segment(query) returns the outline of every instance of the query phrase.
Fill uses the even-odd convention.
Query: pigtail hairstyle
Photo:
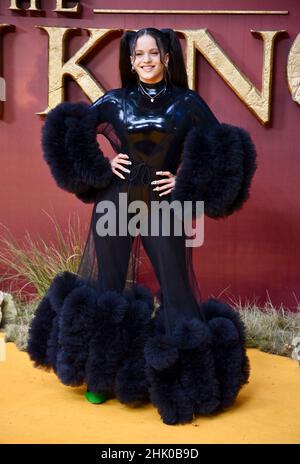
[[[136,77],[131,71],[131,64],[130,59],[132,44],[137,33],[133,31],[126,31],[122,36],[120,40],[119,57],[119,67],[122,84],[122,87],[136,83]]]
[[[177,33],[173,29],[167,28],[169,29],[161,29],[161,32],[168,38],[169,46],[169,57],[168,69],[168,75],[172,83],[175,85],[188,89],[188,79],[182,50],[180,42]]]

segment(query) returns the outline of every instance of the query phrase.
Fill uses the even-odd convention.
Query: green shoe
[[[107,399],[107,395],[104,393],[94,393],[87,390],[85,394],[85,398],[90,402],[94,404],[99,404],[105,402]]]

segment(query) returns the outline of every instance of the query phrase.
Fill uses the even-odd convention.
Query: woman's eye
[[[156,52],[152,52],[151,54],[157,55],[160,53]],[[136,56],[143,56],[141,55],[143,54],[140,53],[136,54]]]

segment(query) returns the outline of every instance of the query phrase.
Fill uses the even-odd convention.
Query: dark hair
[[[120,42],[119,65],[122,87],[136,83],[138,79],[138,74],[131,71],[131,66],[130,55],[134,56],[135,47],[138,38],[143,35],[150,35],[155,39],[160,52],[161,63],[165,53],[169,53],[169,58],[166,77],[173,85],[179,86],[188,89],[188,80],[182,50],[179,39],[176,33],[173,29],[168,29],[144,28],[137,31],[126,31],[122,36]]]

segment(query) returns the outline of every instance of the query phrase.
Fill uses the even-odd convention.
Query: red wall
[[[1,163],[0,170],[1,222],[20,238],[26,229],[34,236],[39,234],[46,238],[54,232],[50,222],[42,210],[54,211],[62,225],[71,212],[79,212],[83,224],[89,224],[91,208],[57,187],[42,157],[40,145],[40,131],[44,119],[34,113],[42,111],[47,107],[48,64],[48,36],[35,25],[87,28],[136,29],[148,26],[160,28],[167,27],[193,29],[207,28],[219,44],[248,78],[260,89],[262,69],[262,41],[251,34],[250,30],[287,30],[275,40],[271,120],[267,127],[262,125],[203,58],[197,53],[197,90],[206,100],[220,121],[241,126],[250,131],[258,152],[258,166],[252,186],[251,198],[241,211],[224,220],[205,219],[205,243],[197,252],[197,261],[202,277],[200,284],[204,296],[212,295],[224,297],[256,299],[261,304],[270,298],[274,305],[283,304],[291,308],[295,307],[300,295],[299,263],[300,259],[299,228],[300,163],[298,158],[299,148],[299,107],[291,98],[287,85],[286,70],[288,52],[300,29],[300,4],[292,0],[282,1],[172,1],[163,5],[158,1],[126,1],[100,2],[96,0],[85,1],[81,18],[67,17],[53,13],[49,8],[44,15],[10,12],[8,0],[0,4],[0,24],[15,24],[15,31],[3,34],[3,76],[6,81],[6,100],[0,126],[0,143]],[[255,10],[288,10],[290,15],[174,15],[97,15],[92,13],[92,8],[115,8],[232,9]],[[85,63],[106,90],[120,86],[118,70],[118,46],[122,31],[117,32]],[[67,101],[88,101],[74,82],[68,82]],[[87,33],[83,32],[71,40],[70,55],[87,40]],[[55,8],[55,1],[41,1],[42,7]],[[111,153],[107,142],[102,146],[107,155]]]

